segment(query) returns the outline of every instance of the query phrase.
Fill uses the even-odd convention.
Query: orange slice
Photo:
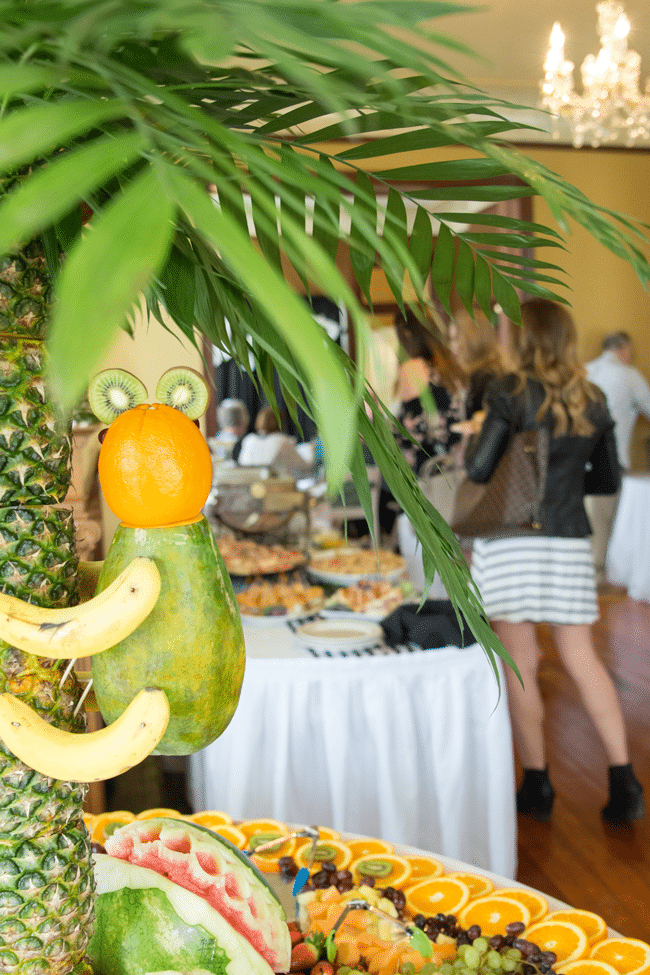
[[[121,811],[106,812],[95,816],[90,835],[91,841],[102,844],[103,845],[107,837],[116,829],[120,826],[133,821],[135,818],[134,814],[128,811],[120,810]]]
[[[584,930],[587,936],[590,946],[607,937],[607,925],[603,918],[597,914],[583,909],[568,908],[553,911],[547,915],[546,920],[566,920],[576,924]]]
[[[591,958],[603,961],[613,966],[620,975],[645,975],[650,969],[650,945],[640,940],[620,937],[602,940],[594,945],[590,953]]]
[[[279,861],[281,857],[294,855],[296,839],[292,838],[262,852],[255,852],[251,858],[254,863],[264,873],[280,873]],[[270,832],[268,833],[257,833],[248,839],[248,848],[256,849],[258,845],[263,845],[276,839],[281,841],[282,837],[278,833]]]
[[[241,850],[247,849],[248,839],[235,825],[224,824],[215,826],[212,829],[215,833],[230,841],[236,847]]]
[[[516,887],[510,888],[500,888],[497,892],[499,896],[504,896],[521,902],[528,908],[530,915],[529,925],[535,924],[545,918],[548,913],[548,902],[541,894],[531,889],[527,889]],[[572,920],[570,917],[565,920]]]
[[[341,834],[336,830],[329,827],[318,826],[319,836],[320,841],[334,840],[341,841]]]
[[[269,834],[282,835],[286,836],[290,830],[286,824],[277,820],[271,819],[248,819],[235,824],[237,828],[248,838],[260,833]]]
[[[470,893],[469,888],[461,879],[445,876],[440,876],[423,880],[416,884],[406,888],[405,893],[409,910],[414,914],[420,913],[426,916],[432,916],[438,913],[455,914],[469,901]]]
[[[479,897],[487,895],[494,891],[494,884],[488,877],[460,871],[455,871],[445,875],[448,877],[453,877],[459,879],[468,886],[470,893],[470,900]]]
[[[335,839],[318,840],[316,847],[313,869],[318,871],[320,863],[327,862],[333,862],[337,870],[347,869],[352,861],[352,854],[347,844]],[[308,867],[311,853],[312,841],[308,840],[297,847],[294,855],[294,859],[298,867]]]
[[[522,922],[528,926],[530,918],[530,913],[527,907],[519,900],[503,896],[498,891],[472,900],[458,913],[458,922],[466,929],[475,924],[480,926],[482,935],[489,937],[495,934],[504,934],[507,924],[513,922]]]
[[[210,810],[200,812],[189,815],[188,820],[209,829],[214,829],[215,826],[226,825],[232,825],[232,817],[222,811]]]
[[[152,808],[138,813],[135,818],[138,820],[143,820],[155,818],[167,818],[184,819],[183,815],[177,810],[160,806],[159,808]]]
[[[583,929],[576,924],[566,920],[551,920],[547,919],[527,927],[522,937],[539,946],[542,951],[553,951],[557,957],[556,965],[560,965],[577,960],[585,956],[588,950],[588,941],[587,936]]]
[[[603,961],[587,958],[583,958],[575,961],[567,963],[558,969],[558,975],[618,975],[616,969],[611,965]]]
[[[411,867],[405,857],[392,853],[380,853],[382,854],[362,857],[353,862],[349,868],[353,874],[355,880],[363,876],[371,876],[375,878],[376,884],[379,888],[390,886],[395,887],[402,887],[407,883],[411,873]]]
[[[409,879],[409,885],[413,885],[421,880],[440,876],[445,872],[442,863],[432,857],[421,855],[409,855],[404,857],[411,866],[411,873]]]
[[[351,852],[353,862],[362,858],[378,856],[380,857],[385,854],[390,854],[394,853],[394,849],[393,845],[383,840],[368,837],[354,840],[345,840]]]

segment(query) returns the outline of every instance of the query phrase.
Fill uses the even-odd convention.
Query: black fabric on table
[[[462,616],[463,622],[462,628],[452,604],[449,600],[426,600],[419,612],[416,603],[400,606],[387,616],[380,624],[384,632],[384,640],[391,647],[412,643],[425,649],[433,649],[451,646],[460,648],[471,645],[476,642],[471,630]]]

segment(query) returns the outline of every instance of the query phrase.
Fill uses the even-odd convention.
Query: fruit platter
[[[148,971],[304,972],[313,975],[497,975],[647,975],[650,965],[650,945],[611,930],[598,914],[566,905],[533,889],[461,863],[375,838],[345,834],[323,827],[301,827],[271,819],[233,820],[225,812],[209,811],[186,816],[169,809],[153,809],[136,815],[123,811],[84,817],[95,850],[98,926],[89,949],[97,974]],[[219,970],[206,959],[206,947],[223,965]],[[147,938],[142,938],[145,921],[152,923]],[[243,889],[249,900],[242,906]]]

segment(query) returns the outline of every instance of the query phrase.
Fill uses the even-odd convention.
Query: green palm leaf
[[[600,208],[560,178],[502,141],[504,135],[527,127],[506,118],[507,104],[468,87],[446,63],[447,54],[463,47],[444,33],[445,16],[472,8],[442,0],[357,0],[141,0],[50,0],[46,4],[7,1],[0,8],[0,255],[42,234],[48,254],[56,259],[57,239],[66,248],[50,335],[52,386],[70,408],[142,291],[155,318],[196,342],[202,334],[256,378],[273,403],[270,363],[274,363],[290,410],[300,405],[315,419],[324,438],[329,486],[334,492],[351,469],[363,502],[368,500],[359,453],[360,431],[419,536],[427,580],[437,571],[490,657],[505,654],[485,620],[467,567],[448,527],[423,496],[395,444],[389,413],[367,392],[362,372],[327,337],[283,276],[288,261],[306,286],[345,306],[354,331],[358,362],[365,361],[367,322],[357,294],[369,303],[372,268],[382,266],[399,307],[403,282],[409,277],[419,306],[428,304],[425,283],[430,273],[439,299],[448,310],[454,279],[466,308],[478,303],[487,315],[495,297],[514,321],[519,320],[518,290],[535,295],[563,285],[561,266],[530,254],[562,254],[563,235],[575,221],[631,265],[645,287],[650,281],[650,268],[640,249],[646,229],[635,221]],[[464,207],[538,195],[545,200],[560,230],[483,213],[463,214]],[[340,245],[349,247],[353,287],[333,263]],[[442,161],[435,151],[456,145],[473,155]],[[83,233],[78,214],[83,201],[95,211]],[[452,212],[437,212],[435,201],[457,201]],[[513,176],[515,185],[494,185],[496,176]],[[434,247],[432,213],[442,222]],[[412,231],[407,231],[406,211],[416,211]],[[363,400],[374,410],[371,424]]]

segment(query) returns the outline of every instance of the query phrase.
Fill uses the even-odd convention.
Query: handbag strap
[[[545,422],[529,432],[536,434],[531,440],[531,445],[527,446],[526,450],[535,450],[536,454],[537,485],[533,507],[532,527],[539,531],[542,527],[541,518],[541,509],[547,480],[551,433],[550,428]],[[532,407],[529,384],[527,382],[524,393],[524,406],[522,412],[522,420],[525,413]]]

